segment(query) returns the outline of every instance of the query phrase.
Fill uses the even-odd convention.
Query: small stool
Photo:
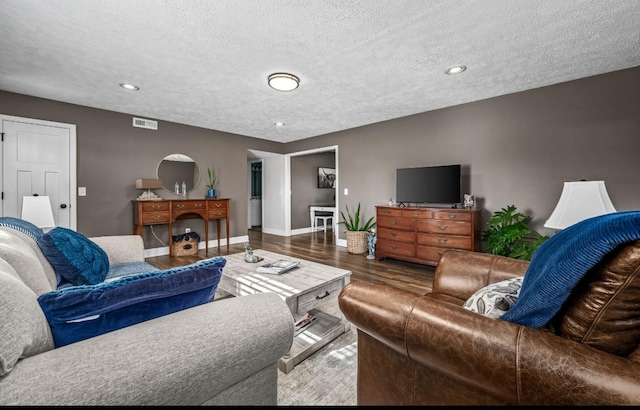
[[[333,216],[331,215],[326,216],[322,215],[318,215],[316,216],[315,217],[315,222],[316,230],[319,230],[319,226],[318,222],[322,220],[323,221],[322,230],[326,232],[327,227],[331,227],[331,225],[329,225],[330,221],[332,225]]]

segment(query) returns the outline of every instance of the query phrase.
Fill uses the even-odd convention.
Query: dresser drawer
[[[436,211],[433,215],[434,219],[442,220],[461,221],[471,221],[472,217],[472,214],[468,212],[463,212],[457,211],[459,212],[443,211]]]
[[[153,202],[149,201],[151,202],[145,202],[141,204],[142,206],[142,211],[145,212],[167,211],[169,210],[169,202]]]
[[[206,209],[206,203],[203,199],[202,201],[188,201],[172,202],[173,210],[177,211],[196,210],[202,210]]]
[[[391,256],[395,255],[399,256],[414,257],[415,255],[415,245],[412,243],[388,240],[384,239],[379,239],[381,240],[377,240],[376,249],[381,251],[381,253],[387,255]]]
[[[434,220],[419,221],[417,230],[420,232],[439,233],[466,235],[472,235],[472,226],[470,222],[460,222],[445,220]]]
[[[449,235],[443,235],[422,233],[418,233],[417,240],[418,245],[425,245],[439,247],[462,249],[473,249],[471,237],[467,236]]]
[[[220,209],[209,209],[208,214],[208,218],[211,219],[215,219],[226,218],[228,214],[228,210],[227,208],[224,208]]]
[[[306,313],[310,310],[319,307],[328,301],[337,299],[338,296],[341,290],[344,286],[344,279],[340,278],[329,283],[312,291],[299,296],[297,299],[297,313],[302,314]]]
[[[376,234],[378,239],[386,239],[398,241],[414,243],[415,239],[415,233],[412,231],[408,231],[398,230],[386,228],[378,228]]]
[[[435,262],[439,262],[440,258],[447,248],[434,247],[418,245],[416,251],[417,257],[425,260]]]
[[[220,201],[213,200],[209,200],[208,203],[208,208],[209,210],[222,209],[227,209],[228,205],[228,201],[224,201],[220,200]]]
[[[157,212],[142,212],[142,225],[161,224],[165,224],[169,222],[170,216],[168,211],[161,211]]]
[[[379,217],[376,222],[377,227],[385,227],[394,229],[398,229],[414,231],[415,227],[415,223],[413,220],[400,217],[388,217]]]
[[[380,207],[377,211],[377,216],[378,218],[384,216],[392,216],[397,217],[401,216],[401,209],[392,209],[384,208],[380,209]]]
[[[423,219],[431,219],[432,217],[432,212],[428,210],[424,210],[412,209],[410,210],[402,210],[401,213],[402,217],[406,218]]]

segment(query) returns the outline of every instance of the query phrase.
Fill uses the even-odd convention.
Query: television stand
[[[442,253],[449,249],[461,249],[475,251],[481,251],[481,210],[476,209],[418,206],[409,206],[405,203],[403,207],[376,206],[376,243],[375,256],[377,260],[390,258],[429,265],[437,266]]]

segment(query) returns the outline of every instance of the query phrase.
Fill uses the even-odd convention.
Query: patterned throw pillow
[[[109,271],[109,262],[107,254],[95,243],[80,233],[61,227],[56,227],[40,237],[40,247],[45,256],[54,269],[56,273],[74,285],[92,285],[103,282]]]
[[[463,308],[493,318],[499,318],[511,308],[514,306],[520,293],[523,277],[521,276],[492,284],[478,290],[464,303]]]

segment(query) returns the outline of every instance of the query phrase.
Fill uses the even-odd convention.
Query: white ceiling
[[[423,112],[632,67],[640,66],[640,0],[494,0],[460,1],[394,0],[162,0],[0,0],[0,90],[120,112],[150,119],[180,123],[280,142],[288,142]],[[291,92],[280,93],[267,87],[267,75],[283,71],[293,73],[302,80],[299,88]],[[444,70],[459,63],[469,67],[463,74],[446,76]],[[117,85],[125,81],[140,86],[140,92],[126,91]],[[287,124],[283,127],[273,126],[278,120]]]

